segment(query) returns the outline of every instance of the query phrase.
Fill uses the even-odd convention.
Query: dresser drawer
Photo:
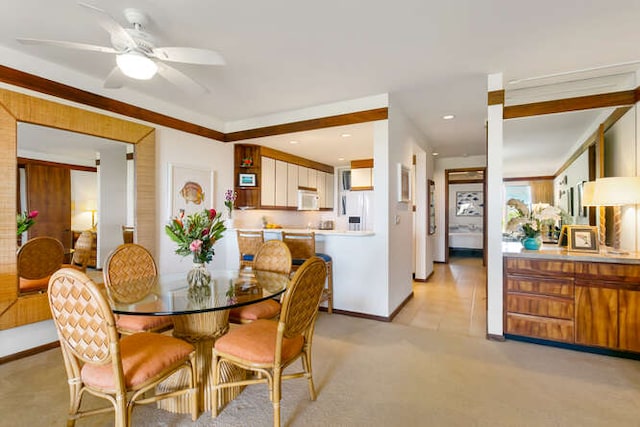
[[[514,313],[507,313],[506,320],[506,333],[564,342],[573,343],[574,339],[574,324],[572,320],[557,319],[553,319]]]
[[[514,275],[507,275],[507,292],[522,292],[536,294],[573,298],[574,294],[574,282],[572,278],[563,279],[557,278],[531,277],[525,277]]]
[[[564,275],[569,276],[573,276],[574,270],[574,262],[561,261],[555,260],[507,257],[506,257],[504,259],[504,266],[505,272],[511,274],[515,273],[524,275],[551,276],[557,277],[559,274],[560,278]]]
[[[519,294],[511,293],[507,295],[506,306],[507,313],[514,313],[534,315],[554,318],[574,320],[574,300],[555,297],[542,296],[538,296],[527,294]]]
[[[576,279],[587,280],[601,282],[614,282],[622,284],[635,284],[640,285],[640,265],[619,264],[607,263],[597,263],[575,262],[575,275]]]

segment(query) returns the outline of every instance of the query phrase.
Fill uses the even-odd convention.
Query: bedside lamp
[[[607,177],[605,178],[599,178],[594,181],[585,183],[583,189],[583,206],[613,207],[614,236],[613,249],[610,253],[623,254],[627,252],[620,250],[621,224],[622,220],[621,213],[621,206],[640,204],[640,177]],[[601,214],[601,225],[600,238],[602,243],[604,243],[605,229],[604,220]]]

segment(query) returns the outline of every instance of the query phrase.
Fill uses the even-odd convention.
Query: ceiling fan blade
[[[67,48],[92,51],[107,53],[118,53],[114,48],[101,46],[82,43],[64,41],[52,40],[41,39],[25,38],[17,38],[17,42],[18,41],[23,44],[31,44],[35,45],[39,44]]]
[[[153,49],[153,55],[157,58],[164,61],[187,63],[205,65],[226,65],[224,58],[217,52],[206,49],[193,48],[187,47],[161,47]]]
[[[119,68],[118,66],[115,66],[105,80],[103,86],[104,88],[115,89],[121,88],[124,84],[126,80],[126,77]]]
[[[210,91],[205,87],[180,71],[168,65],[158,61],[158,72],[160,75],[171,83],[193,95],[202,95],[207,93]]]
[[[78,5],[85,7],[97,13],[99,24],[111,35],[112,39],[123,40],[129,46],[133,47],[137,46],[135,41],[122,25],[117,22],[114,18],[105,11],[97,7],[90,4],[78,1]]]

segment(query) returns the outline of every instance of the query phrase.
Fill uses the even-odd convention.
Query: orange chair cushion
[[[172,322],[171,316],[150,316],[128,315],[119,315],[116,322],[116,325],[118,329],[130,332],[143,332],[171,326]]]
[[[271,319],[278,315],[281,307],[279,303],[271,299],[257,303],[235,308],[230,310],[229,318],[233,321],[238,321],[243,320],[254,321],[260,319]]]
[[[231,355],[256,363],[273,363],[275,358],[275,350],[278,321],[260,319],[251,323],[244,325],[232,330],[228,333],[217,340],[214,347],[219,352]],[[300,353],[304,344],[304,337],[301,335],[297,337],[289,339],[283,338],[282,358],[282,362],[292,359]]]
[[[28,279],[20,277],[19,280],[19,287],[20,291],[24,292],[44,290],[48,289],[48,284],[50,276],[45,277],[37,279]]]
[[[186,359],[194,349],[192,345],[182,340],[166,335],[151,333],[137,333],[120,339],[120,348],[126,389],[134,389],[167,369]],[[82,367],[81,374],[82,381],[87,385],[107,391],[115,391],[115,384],[112,363],[108,363],[104,365],[96,365],[88,363]]]

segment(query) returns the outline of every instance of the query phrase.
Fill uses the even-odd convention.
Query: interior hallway
[[[394,323],[420,328],[484,338],[486,334],[486,268],[482,266],[482,257],[455,257],[451,256],[449,264],[434,263],[434,272],[427,282],[414,282],[413,288],[414,296],[394,319]]]

